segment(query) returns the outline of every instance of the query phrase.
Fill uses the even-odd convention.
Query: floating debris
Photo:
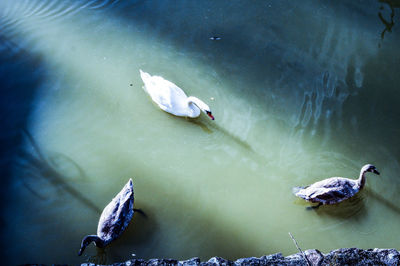
[[[217,36],[214,36],[210,37],[210,40],[221,40],[221,37]]]

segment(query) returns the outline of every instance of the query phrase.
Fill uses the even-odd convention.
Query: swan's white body
[[[142,79],[144,83],[144,89],[150,96],[153,101],[163,110],[167,112],[177,116],[181,116],[193,118],[197,117],[201,114],[200,110],[207,114],[210,118],[214,120],[209,107],[204,102],[197,98],[192,96],[188,97],[182,89],[177,86],[173,83],[159,76],[152,76],[148,73],[144,72],[140,69],[140,74]]]

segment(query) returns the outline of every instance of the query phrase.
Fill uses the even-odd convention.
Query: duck
[[[142,210],[133,208],[134,204],[134,192],[132,179],[130,179],[122,189],[103,210],[98,223],[97,235],[87,235],[82,240],[80,249],[77,256],[81,256],[86,247],[91,243],[94,242],[97,247],[101,248],[105,247],[122,234],[127,227],[132,218],[135,211],[144,214]]]
[[[318,203],[318,205],[309,207],[310,208],[317,208],[322,205],[326,205],[335,204],[343,201],[354,196],[356,194],[365,186],[366,178],[365,173],[370,172],[379,175],[381,175],[374,165],[370,164],[365,164],[361,169],[360,174],[358,179],[352,179],[341,177],[332,177],[315,183],[308,186],[302,187],[294,187],[292,192],[296,196],[304,199],[307,201],[314,203]]]
[[[201,100],[193,96],[187,96],[183,90],[173,83],[167,80],[160,76],[152,76],[148,73],[145,72],[140,69],[140,74],[141,78],[144,83],[144,89],[146,93],[148,93],[152,100],[164,111],[177,116],[193,118],[200,117],[201,111],[213,120],[215,119],[211,111],[209,106]]]

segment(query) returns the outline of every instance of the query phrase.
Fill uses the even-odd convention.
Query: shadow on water
[[[391,153],[390,160],[400,157],[400,151],[398,148],[400,144],[398,126],[400,123],[400,110],[398,106],[400,95],[395,84],[400,84],[400,76],[395,73],[400,59],[398,51],[398,45],[386,50],[379,48],[377,56],[366,62],[363,71],[365,77],[362,88],[360,91],[351,80],[354,80],[354,71],[348,71],[347,83],[349,90],[357,92],[348,96],[343,104],[343,113],[341,118],[344,126],[352,133],[346,135],[346,131],[338,129],[332,136],[337,138],[336,144],[344,143],[353,149],[358,144],[357,150],[361,153],[356,155],[357,156],[365,154],[371,161],[380,159],[371,157],[376,151],[377,147],[383,147]],[[339,141],[347,137],[349,141]]]
[[[205,121],[201,118],[196,118],[198,119],[188,119],[189,122],[198,126],[205,132],[209,134],[215,133],[212,129],[216,131],[220,132],[222,135],[227,137],[239,146],[243,148],[245,150],[260,158],[265,158],[259,154],[245,141],[241,139],[224,128],[220,126],[217,122],[211,121],[213,122]]]
[[[93,202],[72,186],[65,180],[69,178],[68,177],[56,169],[61,158],[64,163],[67,163],[76,170],[76,174],[74,174],[74,178],[79,179],[85,178],[85,174],[82,168],[70,158],[61,154],[56,154],[56,156],[50,157],[47,159],[32,136],[27,130],[23,130],[24,134],[27,138],[32,146],[36,156],[28,153],[29,152],[20,152],[21,159],[18,163],[18,167],[22,168],[27,174],[23,177],[22,181],[26,188],[36,196],[41,199],[46,199],[46,197],[42,195],[37,191],[31,187],[27,181],[28,176],[34,179],[32,182],[33,184],[37,178],[43,178],[56,188],[61,189],[74,197],[82,203],[97,213],[101,214],[101,211]]]
[[[224,128],[219,125],[215,122],[210,123],[209,121],[205,122],[200,118],[196,119],[189,119],[190,122],[198,126],[205,132],[210,134],[213,133],[213,129],[218,131],[229,138],[234,142],[246,150],[250,151],[251,152],[256,153],[252,147],[246,142],[241,139],[228,131]]]
[[[235,135],[231,133],[224,128],[220,126],[217,124],[213,124],[212,127],[213,127],[224,134],[226,136],[227,136],[237,144],[246,150],[261,157],[261,155],[260,155],[254,151],[254,149],[245,141],[244,141]]]
[[[184,19],[184,23],[175,23],[169,17],[175,17],[179,21],[182,10],[186,8],[192,13],[192,3],[178,7],[169,6],[168,0],[161,4],[149,1],[120,4],[122,8],[115,10],[119,17],[123,17],[128,23],[143,23],[154,28],[154,32],[166,40],[175,44],[179,49],[200,52],[206,57],[207,63],[212,65],[219,70],[221,76],[241,76],[231,83],[236,83],[242,80],[246,80],[243,84],[256,81],[264,82],[267,76],[271,81],[283,79],[282,72],[304,75],[304,69],[310,66],[295,60],[302,60],[309,55],[305,54],[300,58],[287,58],[286,53],[290,54],[290,48],[285,47],[288,36],[285,36],[285,30],[290,30],[285,27],[280,31],[278,23],[282,20],[289,25],[297,21],[293,10],[301,11],[309,5],[309,9],[319,10],[324,4],[318,4],[306,2],[299,6],[289,5],[285,2],[278,3],[271,0],[272,7],[277,9],[276,14],[281,14],[281,17],[276,17],[275,14],[269,14],[267,6],[258,5],[250,6],[244,1],[237,1],[236,6],[245,5],[243,11],[253,13],[259,22],[264,22],[267,30],[261,34],[265,37],[261,40],[254,41],[253,36],[247,34],[251,29],[246,30],[239,20],[233,20],[227,24],[225,20],[230,19],[230,14],[235,5],[222,6],[219,1],[205,1],[203,6],[196,8],[197,12],[193,12],[193,18]],[[267,90],[266,86],[248,88],[244,90],[250,90],[256,101],[262,101],[264,97],[260,97],[259,90]],[[194,36],[189,35],[193,28],[198,28],[198,24],[208,20],[213,21],[209,25],[205,23],[201,32],[196,32]],[[218,35],[222,36],[222,40],[217,42],[210,41],[208,37],[218,31]],[[233,69],[226,70],[226,64],[233,65],[237,64],[241,66],[239,70]],[[368,8],[365,4],[355,3],[355,10]],[[345,1],[341,3],[332,2],[333,6],[337,6],[347,9]],[[379,0],[395,7],[396,0]],[[300,31],[308,31],[311,29],[302,29],[306,24],[297,25]],[[298,79],[290,86],[298,87]],[[191,42],[182,41],[182,37],[187,37]],[[180,33],[184,36],[177,38],[176,33]],[[165,12],[171,12],[171,16],[165,16]],[[277,67],[283,67],[282,71],[276,71]],[[315,36],[308,42],[315,42]],[[290,82],[290,77],[287,77],[286,83]],[[237,86],[232,86],[233,93]],[[171,33],[172,26],[175,33]],[[240,94],[244,91],[235,91]],[[220,19],[213,22],[216,17]],[[255,31],[256,35],[262,33]],[[223,82],[229,82],[229,78]],[[285,60],[281,59],[284,54]],[[257,48],[257,53],[253,52]],[[213,13],[218,10],[217,14]],[[373,9],[375,14],[375,6]]]
[[[196,118],[182,117],[176,116],[164,111],[159,110],[168,116],[168,119],[175,119],[179,121],[185,120],[191,124],[201,128],[205,133],[210,134],[216,133],[216,131],[221,133],[222,135],[227,137],[231,140],[236,144],[244,149],[254,156],[259,160],[265,160],[265,158],[254,150],[249,144],[219,125],[218,123],[207,118],[202,115]],[[155,109],[160,109],[153,101],[149,100],[153,105]]]
[[[113,12],[128,23],[137,24],[142,24],[152,27],[155,35],[172,44],[182,51],[197,52],[201,52],[207,63],[219,67],[223,76],[240,75],[240,79],[246,79],[246,81],[263,80],[267,77],[278,73],[273,71],[276,61],[280,61],[280,55],[281,49],[264,49],[258,53],[254,53],[255,48],[246,35],[246,30],[240,31],[243,26],[239,21],[227,24],[222,21],[199,28],[197,23],[204,23],[208,16],[214,17],[213,12],[217,9],[226,14],[219,14],[216,16],[229,17],[231,7],[216,1],[204,1],[203,5],[196,8],[198,12],[193,12],[193,3],[188,2],[178,7],[172,5],[167,1],[160,3],[156,1],[138,1],[130,3],[130,2],[121,3],[120,7]],[[180,12],[186,8],[194,15],[188,19],[184,19],[184,23],[175,23],[174,19],[169,19],[175,16],[177,21],[182,20]],[[231,73],[226,73],[224,65],[228,63],[241,65],[240,73],[232,69]],[[216,42],[209,39],[212,32],[218,32],[222,37],[221,41]],[[252,89],[253,94],[249,94],[259,101],[264,100],[257,94],[256,90],[264,90],[265,87]],[[260,8],[250,6],[244,1],[243,3],[249,9],[259,14]],[[235,84],[238,80],[230,81],[228,78],[225,82]],[[192,33],[194,27],[198,31],[201,29],[201,32]],[[165,12],[171,12],[170,16],[165,16]],[[231,86],[233,92],[238,86]],[[246,76],[241,71],[246,68]],[[182,41],[186,37],[190,42]],[[271,39],[266,39],[265,42],[270,43]],[[177,38],[178,33],[183,35]],[[238,93],[243,93],[243,91],[235,91]],[[170,27],[174,27],[172,32]]]
[[[400,114],[398,106],[399,94],[396,86],[400,81],[399,76],[395,73],[400,59],[397,46],[393,42],[382,49],[378,49],[376,56],[367,59],[360,72],[364,78],[360,84],[356,85],[357,73],[356,58],[350,58],[347,68],[345,80],[334,87],[331,96],[325,96],[321,103],[321,114],[319,120],[314,119],[317,107],[315,92],[311,92],[304,95],[303,103],[300,110],[299,121],[295,127],[294,134],[303,133],[302,138],[306,140],[320,136],[321,139],[327,138],[330,143],[334,143],[335,147],[356,158],[365,158],[362,160],[376,161],[376,152],[378,147],[386,150],[391,155],[389,159],[399,158],[400,154],[398,147],[400,143],[398,126],[400,122]],[[335,108],[336,103],[342,103],[341,108]]]
[[[1,188],[0,195],[0,209],[4,210],[14,195],[10,195],[10,186],[12,178],[12,169],[18,150],[23,141],[23,137],[21,133],[21,129],[27,126],[27,122],[29,115],[34,103],[33,101],[35,93],[41,85],[45,68],[42,62],[42,56],[33,55],[22,49],[14,49],[12,42],[5,38],[0,29],[0,40],[1,44],[0,61],[0,128],[0,175],[1,173],[0,184]],[[2,210],[0,216],[1,239],[2,243],[7,243],[6,233],[9,229],[9,219]],[[9,253],[3,254],[4,250],[0,248],[0,254],[3,263],[8,264],[7,261],[12,259]]]
[[[400,207],[389,200],[385,198],[381,195],[371,190],[368,190],[368,196],[372,198],[381,204],[385,207],[389,209],[399,215],[400,215]]]

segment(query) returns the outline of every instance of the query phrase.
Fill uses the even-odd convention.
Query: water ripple
[[[9,56],[13,56],[20,52],[24,48],[28,47],[29,40],[25,37],[24,43],[17,39],[17,35],[23,35],[20,25],[26,23],[28,27],[35,27],[40,23],[49,23],[55,20],[59,20],[71,17],[84,10],[106,10],[113,7],[120,0],[95,0],[69,1],[54,0],[32,1],[18,1],[18,2],[4,0],[6,1],[0,1],[0,51],[5,51]]]

